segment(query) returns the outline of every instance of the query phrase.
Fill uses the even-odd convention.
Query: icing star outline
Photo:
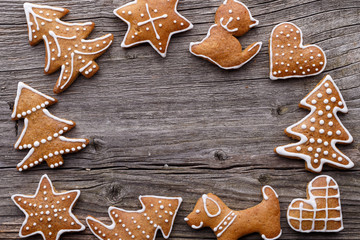
[[[128,24],[128,28],[124,38],[121,44],[121,47],[126,48],[143,43],[149,43],[162,57],[166,57],[168,46],[172,35],[192,29],[193,27],[192,23],[178,13],[177,9],[178,1],[180,0],[160,0],[156,1],[152,0],[136,0],[126,4],[114,10],[114,14]]]
[[[15,204],[26,216],[24,221],[20,229],[19,234],[20,237],[28,237],[36,234],[40,234],[44,240],[56,240],[60,239],[61,234],[67,232],[77,232],[82,231],[86,228],[71,211],[80,194],[80,190],[75,190],[58,193],[55,190],[49,177],[46,174],[42,176],[37,189],[35,195],[27,195],[17,194],[10,196]]]

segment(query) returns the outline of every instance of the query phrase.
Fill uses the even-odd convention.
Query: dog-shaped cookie
[[[237,69],[244,65],[258,54],[262,46],[262,42],[253,43],[244,50],[242,50],[242,46],[236,37],[240,37],[249,31],[254,26],[258,25],[259,21],[253,18],[248,8],[242,3],[236,0],[225,0],[216,12],[215,19],[215,24],[211,26],[205,39],[200,42],[194,42],[190,43],[190,52],[196,56],[201,57],[215,64],[224,69]]]
[[[264,186],[262,189],[263,197],[263,201],[259,204],[251,208],[240,211],[236,211],[232,210],[225,205],[220,198],[215,195],[210,193],[206,195],[204,194],[198,201],[194,209],[185,219],[188,225],[195,229],[199,229],[203,227],[210,227],[216,235],[218,240],[236,240],[241,237],[251,233],[257,232],[260,233],[263,239],[276,239],[280,237],[282,232],[280,224],[280,208],[277,194],[271,186]]]

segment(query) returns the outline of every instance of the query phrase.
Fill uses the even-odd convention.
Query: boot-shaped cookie
[[[218,9],[215,16],[215,24],[211,26],[206,37],[200,42],[196,42],[190,43],[190,52],[196,56],[201,57],[215,64],[224,69],[235,69],[239,68],[245,64],[258,54],[262,46],[262,42],[253,43],[244,50],[242,50],[242,46],[236,37],[240,37],[249,31],[254,26],[258,25],[258,21],[253,18],[248,8],[242,3],[236,0],[225,0],[223,4]]]

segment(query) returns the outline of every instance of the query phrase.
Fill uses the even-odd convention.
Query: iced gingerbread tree
[[[89,79],[98,71],[99,67],[94,60],[104,53],[111,44],[113,39],[113,34],[108,34],[98,38],[90,40],[85,40],[94,28],[94,23],[90,22],[82,23],[70,23],[61,21],[60,18],[66,15],[69,11],[68,9],[34,4],[25,2],[24,7],[28,28],[29,39],[30,45],[34,46],[43,40],[46,47],[45,68],[44,70],[46,74],[50,74],[61,68],[60,75],[54,88],[54,93],[60,93],[70,86],[80,73]]]
[[[311,113],[298,122],[286,129],[285,133],[292,138],[300,140],[299,142],[278,147],[275,150],[278,154],[289,158],[302,159],[306,161],[306,169],[313,172],[321,172],[324,164],[343,169],[353,168],[354,164],[350,159],[337,149],[336,144],[350,144],[354,139],[340,121],[337,115],[337,111],[347,113],[348,109],[344,100],[339,90],[331,76],[327,75],[300,103],[300,107],[311,110]]]
[[[12,120],[18,120],[24,117],[24,126],[20,136],[19,137],[14,146],[17,150],[29,149],[28,153],[22,161],[16,166],[19,171],[25,170],[39,164],[43,161],[46,161],[49,166],[53,168],[63,165],[63,160],[62,155],[72,152],[76,152],[86,147],[89,141],[86,139],[67,138],[61,135],[75,127],[75,122],[59,118],[53,115],[45,108],[57,102],[56,99],[42,93],[19,81],[17,94],[12,115]]]

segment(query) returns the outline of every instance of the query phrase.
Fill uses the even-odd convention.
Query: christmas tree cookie
[[[113,39],[113,34],[108,34],[98,38],[90,40],[85,40],[94,28],[94,23],[90,22],[82,23],[70,23],[59,20],[70,11],[64,8],[39,5],[25,2],[24,7],[28,28],[29,39],[30,45],[34,46],[43,40],[46,48],[45,66],[44,70],[45,74],[49,74],[53,73],[59,69],[61,69],[60,75],[54,87],[54,92],[59,93],[63,91],[73,83],[80,73],[87,78],[92,77],[98,71],[99,67],[94,60],[101,56],[112,43]]]
[[[78,190],[68,191],[59,193],[55,190],[49,177],[45,174],[41,179],[37,189],[35,195],[28,195],[16,194],[11,197],[16,206],[26,215],[26,217],[19,232],[19,237],[28,237],[33,235],[40,234],[44,240],[58,240],[63,233],[70,232],[76,232],[83,231],[85,227],[76,217],[72,212],[72,209],[77,200],[80,195],[80,191]]]
[[[347,129],[343,125],[337,115],[338,112],[347,113],[348,109],[344,100],[338,88],[329,74],[300,102],[300,107],[310,110],[310,114],[305,117],[301,120],[286,129],[285,132],[288,136],[301,141],[275,148],[275,152],[285,157],[305,160],[306,164],[306,169],[313,172],[321,172],[324,164],[341,169],[348,169],[353,167],[354,163],[345,155],[337,149],[336,144],[348,144],[352,142],[353,138]]]
[[[14,146],[14,148],[20,150],[29,149],[28,153],[22,161],[16,166],[19,171],[25,170],[39,164],[44,161],[52,168],[53,168],[63,165],[63,160],[62,155],[72,152],[76,152],[86,147],[89,142],[89,139],[75,138],[67,138],[61,135],[75,127],[75,122],[68,120],[59,118],[53,115],[45,108],[57,102],[56,99],[42,93],[19,81],[17,95],[15,100],[13,112],[11,116],[13,120],[18,120],[24,117],[24,127],[19,137]]]
[[[182,197],[165,197],[148,195],[146,196],[140,196],[139,199],[143,208],[137,211],[129,211],[114,207],[109,207],[109,215],[112,221],[112,225],[106,225],[94,218],[89,216],[86,220],[89,227],[92,232],[97,238],[102,240],[115,239],[129,240],[136,239],[149,239],[154,240],[159,229],[165,239],[168,239],[171,233],[173,224],[179,208],[182,201]]]

